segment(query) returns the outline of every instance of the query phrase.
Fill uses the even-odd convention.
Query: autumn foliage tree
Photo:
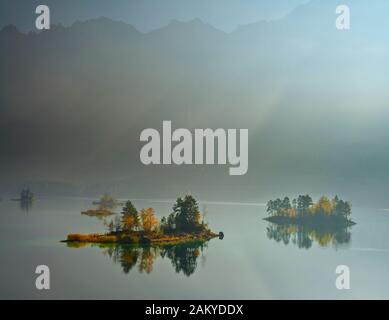
[[[130,231],[132,231],[139,227],[139,224],[136,219],[134,215],[126,215],[122,217],[122,224],[123,230]]]
[[[113,232],[130,233],[135,231],[139,233],[140,232],[149,233],[158,231],[163,233],[200,232],[208,230],[208,226],[204,221],[202,214],[200,213],[197,201],[192,196],[188,195],[183,198],[178,198],[173,207],[173,212],[166,217],[162,218],[160,224],[156,216],[153,208],[141,209],[139,213],[131,201],[127,201],[121,212],[121,218],[117,217],[115,220],[105,224],[111,234]],[[116,219],[119,221],[119,228],[116,220]]]
[[[331,201],[328,197],[324,196],[322,196],[317,203],[312,206],[310,211],[312,214],[316,214],[331,215],[334,211],[333,203]]]
[[[140,214],[142,225],[143,230],[148,233],[156,230],[157,229],[159,224],[158,221],[157,217],[155,215],[154,209],[150,208],[146,209],[141,209]]]
[[[266,209],[269,215],[273,216],[295,218],[319,216],[324,217],[331,217],[329,216],[348,219],[351,214],[351,204],[338,198],[337,196],[332,200],[325,196],[322,196],[317,203],[314,203],[309,195],[299,195],[296,199],[292,199],[292,206],[288,197],[285,197],[282,201],[281,199],[269,200]]]

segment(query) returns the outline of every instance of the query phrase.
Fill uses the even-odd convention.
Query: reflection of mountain
[[[120,264],[124,273],[129,273],[136,265],[139,272],[148,274],[152,272],[154,263],[158,257],[169,259],[177,273],[181,272],[187,276],[193,275],[197,267],[197,260],[201,253],[206,247],[206,243],[195,242],[176,245],[172,245],[139,247],[121,245],[107,246],[102,246],[104,249],[104,253],[108,255],[114,262]]]
[[[350,244],[351,238],[351,233],[350,231],[351,227],[341,227],[331,224],[322,225],[318,224],[316,225],[312,224],[308,225],[298,224],[289,224],[285,223],[281,224],[269,223],[267,230],[267,237],[277,242],[281,242],[287,245],[291,243],[301,249],[310,249],[315,241],[318,245],[323,247],[332,246],[336,248]]]

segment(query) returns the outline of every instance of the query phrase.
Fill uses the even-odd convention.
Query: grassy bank
[[[142,231],[127,233],[122,232],[102,234],[69,234],[66,239],[61,242],[88,243],[111,243],[134,244],[171,244],[187,242],[197,240],[202,241],[206,241],[219,236],[219,235],[208,230],[197,233],[188,233],[164,234],[155,232],[151,233],[146,233]]]

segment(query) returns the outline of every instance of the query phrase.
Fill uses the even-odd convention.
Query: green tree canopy
[[[138,214],[138,212],[134,205],[133,205],[131,201],[128,200],[125,205],[122,209],[122,222],[124,226],[128,220],[129,216],[133,218],[133,224],[135,229],[140,227],[140,218]]]
[[[198,225],[197,216],[199,209],[198,204],[196,200],[190,195],[186,195],[183,199],[179,197],[173,207],[173,209],[175,216],[175,221],[177,230],[185,231],[189,231],[194,229]]]

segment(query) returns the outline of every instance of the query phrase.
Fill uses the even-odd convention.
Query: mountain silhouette
[[[246,196],[252,198],[293,188],[322,193],[349,190],[351,196],[357,197],[369,190],[375,190],[374,198],[384,199],[388,173],[386,167],[389,157],[387,145],[389,134],[387,129],[388,73],[387,52],[389,46],[385,13],[389,12],[389,4],[384,0],[375,1],[373,5],[355,0],[346,1],[352,9],[351,31],[340,31],[335,28],[335,9],[339,2],[319,0],[299,7],[281,20],[263,21],[241,27],[230,33],[225,33],[198,19],[187,22],[173,21],[165,27],[146,33],[139,32],[133,26],[103,17],[76,23],[69,27],[53,26],[50,30],[23,34],[13,26],[4,27],[0,32],[0,132],[2,188],[27,180],[75,181],[85,186],[119,185],[123,193],[132,192],[161,194],[161,186],[167,184],[176,190],[190,189],[203,194]],[[163,120],[171,120],[174,128],[249,128],[249,171],[245,177],[229,177],[227,167],[207,166],[143,166],[139,160],[139,133],[146,128],[161,129]]]

